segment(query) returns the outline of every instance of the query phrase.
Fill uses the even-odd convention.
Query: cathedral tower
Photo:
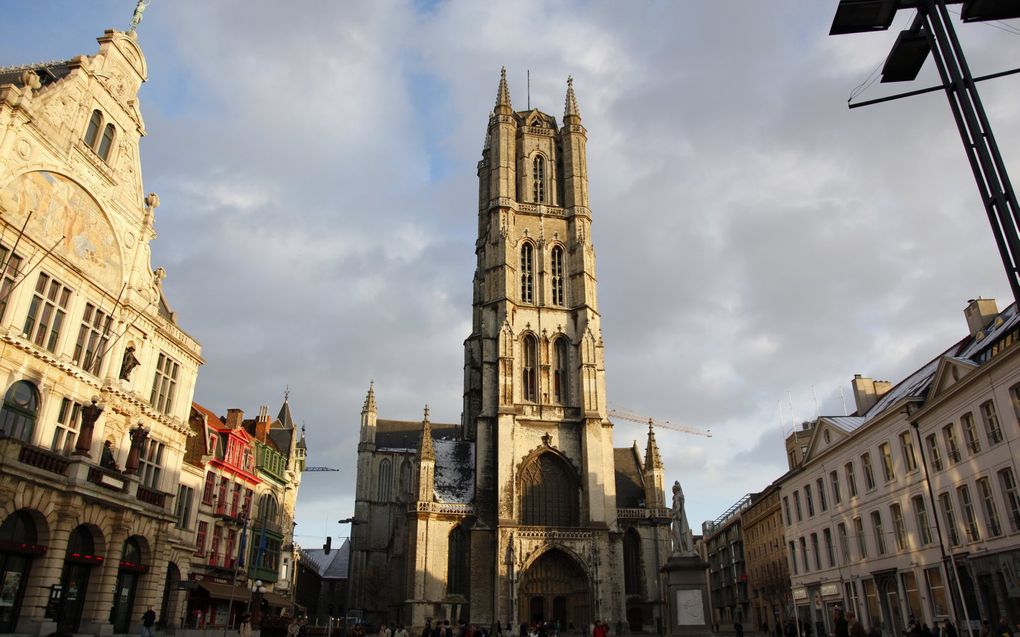
[[[478,519],[472,530],[472,571],[480,572],[476,554],[496,555],[492,577],[473,580],[471,594],[472,615],[492,607],[491,621],[557,617],[580,626],[596,616],[620,616],[622,608],[613,608],[616,594],[590,569],[623,567],[618,552],[611,545],[609,531],[616,528],[617,517],[611,425],[606,416],[604,369],[586,169],[586,136],[572,83],[568,78],[563,124],[541,110],[513,111],[504,69],[501,76],[478,171],[479,204],[473,303],[473,330],[465,344],[464,436],[477,442],[475,511]],[[547,591],[549,573],[574,572],[579,586],[553,594]]]

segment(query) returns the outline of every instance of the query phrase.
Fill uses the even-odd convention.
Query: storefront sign
[[[838,583],[825,583],[821,585],[820,590],[821,595],[824,597],[840,596],[840,587]]]
[[[808,598],[807,588],[803,587],[792,588],[792,595],[794,600],[803,600]]]

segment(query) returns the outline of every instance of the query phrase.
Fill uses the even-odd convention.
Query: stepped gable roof
[[[15,66],[0,67],[0,85],[12,84],[21,88],[25,87],[22,78],[25,71],[34,71],[39,78],[41,85],[44,87],[65,77],[70,74],[72,59],[45,62],[41,62]]]
[[[218,417],[211,411],[197,403],[193,402],[188,422],[190,428],[195,435],[188,436],[186,442],[184,460],[193,466],[200,467],[205,467],[202,457],[208,453],[207,442],[206,423],[212,421],[219,422]]]
[[[645,497],[640,460],[637,450],[633,447],[614,448],[615,479],[616,489],[616,502],[618,508],[636,508],[642,506]]]
[[[341,546],[332,550],[327,556],[323,549],[306,549],[302,548],[300,558],[302,563],[316,571],[321,579],[347,580],[350,546],[349,539],[345,539]]]
[[[388,420],[378,419],[376,423],[376,433],[375,437],[377,450],[399,450],[417,452],[420,443],[422,428],[422,421]],[[460,438],[461,428],[459,424],[440,423],[430,422],[433,440],[456,440]]]

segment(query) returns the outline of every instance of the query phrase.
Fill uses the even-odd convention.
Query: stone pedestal
[[[707,637],[711,635],[711,615],[706,578],[706,571],[708,564],[696,555],[684,556],[673,554],[661,569],[666,581],[666,604],[668,616],[666,624],[667,634],[672,637]]]

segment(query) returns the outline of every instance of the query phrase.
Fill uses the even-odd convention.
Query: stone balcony
[[[136,476],[100,466],[85,456],[68,456],[35,446],[15,438],[0,438],[0,459],[4,460],[0,472],[21,479],[38,482],[60,491],[76,492],[89,497],[107,501],[113,506],[140,504],[146,510],[170,514],[169,507],[174,495],[144,486]]]

